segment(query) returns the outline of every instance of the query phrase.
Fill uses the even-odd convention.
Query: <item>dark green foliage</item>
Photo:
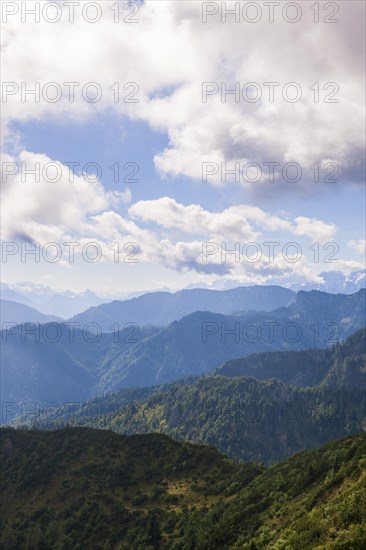
[[[75,428],[51,432],[26,431],[1,429],[2,450],[1,459],[2,511],[6,521],[1,541],[5,548],[80,548],[115,548],[118,543],[120,548],[159,548],[162,537],[162,524],[168,536],[173,536],[183,508],[187,510],[193,505],[200,509],[206,504],[207,499],[214,501],[234,484],[242,488],[264,469],[255,464],[236,466],[211,447],[177,443],[163,435],[120,436],[108,431]],[[200,483],[194,483],[193,478],[199,479]]]
[[[366,435],[358,435],[348,439],[333,442],[318,450],[299,453],[285,462],[277,464],[267,469],[254,463],[234,464],[211,447],[179,443],[159,434],[120,436],[111,432],[81,428],[74,428],[50,432],[1,429],[2,519],[1,547],[5,549],[59,550],[70,549],[157,550],[278,549],[363,549],[366,539]],[[39,465],[43,466],[25,487],[23,481],[24,472],[33,472]]]
[[[212,522],[210,530],[205,533],[206,540],[201,539],[197,547],[201,549],[232,548],[248,549],[252,548],[297,549],[309,548],[334,549],[344,548],[360,550],[365,547],[366,539],[366,435],[359,435],[350,439],[333,442],[318,450],[299,453],[287,461],[271,467],[258,477],[226,506],[218,521]],[[209,523],[214,511],[210,511],[204,520]]]

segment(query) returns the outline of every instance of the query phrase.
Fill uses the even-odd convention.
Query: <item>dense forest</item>
[[[83,428],[72,428],[51,432],[27,431],[4,428],[1,432],[2,494],[2,526],[1,546],[6,550],[21,548],[39,550],[93,549],[136,550],[167,549],[171,550],[264,549],[363,549],[366,542],[366,434],[360,434],[347,439],[335,441],[315,451],[304,451],[283,462],[267,468],[255,463],[235,464],[211,447],[176,442],[160,434],[121,436],[108,431]]]

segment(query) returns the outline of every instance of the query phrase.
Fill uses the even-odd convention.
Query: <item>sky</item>
[[[218,2],[150,0],[143,3],[107,2],[2,2],[2,281],[12,283],[23,281],[46,284],[56,289],[80,291],[88,288],[100,293],[196,287],[227,288],[244,284],[288,284],[296,279],[317,284],[323,271],[351,272],[364,268],[365,249],[364,90],[365,79],[364,28],[365,3],[356,1],[340,2]]]

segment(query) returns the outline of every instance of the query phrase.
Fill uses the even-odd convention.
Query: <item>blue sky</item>
[[[114,180],[114,172],[109,168],[116,162],[120,163],[122,176],[128,175],[122,168],[127,162],[136,162],[140,170],[134,177],[140,181],[130,185],[134,202],[140,200],[158,199],[163,196],[168,196],[183,204],[197,203],[210,210],[221,210],[235,204],[248,201],[248,194],[252,203],[269,209],[288,210],[294,214],[320,218],[328,222],[337,221],[343,228],[349,238],[355,237],[362,228],[364,221],[365,206],[363,201],[364,188],[351,185],[320,184],[315,193],[302,196],[300,201],[297,194],[288,192],[268,197],[264,195],[256,197],[232,183],[230,187],[218,189],[197,179],[183,177],[165,177],[158,172],[154,164],[154,156],[169,146],[169,140],[165,132],[157,132],[152,130],[149,125],[141,121],[132,121],[125,117],[117,117],[112,112],[95,117],[83,124],[71,121],[35,121],[25,123],[13,122],[11,131],[19,135],[21,142],[21,148],[37,154],[44,154],[63,163],[75,161],[82,167],[91,162],[99,164],[102,170],[102,183],[106,190],[114,191],[123,187],[123,183],[118,184]],[[10,146],[3,148],[7,152],[11,152]],[[95,171],[91,166],[90,173]]]
[[[139,10],[140,23],[117,28],[104,10],[102,20],[93,27],[80,17],[72,24],[22,23],[14,15],[5,26],[5,81],[45,86],[49,82],[96,82],[103,92],[103,101],[91,105],[78,96],[73,105],[63,98],[58,102],[22,100],[20,94],[9,95],[4,105],[3,161],[27,165],[58,162],[63,175],[58,183],[22,181],[19,173],[8,176],[3,189],[3,241],[21,244],[22,237],[43,247],[48,243],[97,242],[103,249],[103,260],[93,265],[77,253],[74,264],[63,260],[58,263],[25,261],[27,280],[46,283],[56,288],[82,290],[87,287],[101,293],[130,292],[163,288],[179,289],[188,286],[226,287],[241,284],[286,284],[294,278],[318,285],[320,271],[339,270],[348,273],[364,267],[365,196],[363,154],[364,143],[363,104],[364,57],[361,30],[358,36],[353,23],[362,17],[363,3],[349,2],[337,25],[314,25],[307,10],[296,28],[280,19],[268,27],[265,20],[244,29],[213,19],[202,25],[200,3],[146,2]],[[280,167],[293,160],[304,168],[301,182],[290,184],[277,177],[276,183],[221,182],[218,176],[202,182],[202,162],[239,165],[277,161]],[[237,82],[299,82],[304,96],[299,103],[285,102],[279,97],[272,103],[263,98],[258,104],[222,100],[219,93],[202,102],[201,92],[204,81],[220,86],[224,78],[229,89]],[[279,253],[272,265],[266,254],[254,265],[242,260],[223,262],[220,252],[211,256],[208,266],[202,264],[202,242],[235,244],[267,242],[298,243],[304,253],[299,262],[290,263]],[[103,171],[100,180],[90,185],[78,172],[75,184],[69,184],[67,162],[98,163]],[[108,247],[115,242],[138,242],[140,247],[137,264],[114,263]],[[321,167],[330,162],[340,167],[339,184],[311,183],[309,166],[318,161]],[[111,102],[110,85],[116,82],[139,82],[138,103]],[[321,98],[326,97],[324,83],[336,82],[339,89],[339,104],[314,103],[309,88],[314,81],[320,82]],[[12,255],[3,266],[3,281],[18,282],[25,279],[24,266],[19,253]],[[337,263],[313,262],[310,246],[319,241],[321,249],[328,242],[338,243]],[[138,164],[138,182],[115,183],[110,165]],[[54,52],[61,42],[64,51]]]

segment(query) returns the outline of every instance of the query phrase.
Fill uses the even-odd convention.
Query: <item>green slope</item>
[[[230,549],[363,549],[366,539],[366,435],[362,434],[343,440],[335,441],[316,451],[306,451],[267,469],[252,463],[235,465],[211,447],[178,443],[158,434],[122,436],[106,431],[74,428],[51,432],[28,431],[1,429],[2,534],[1,543],[5,550],[17,548],[41,549],[129,549],[207,550]]]
[[[344,387],[353,388],[366,387],[366,328],[358,331],[349,337],[343,342],[326,349],[312,349],[297,351],[256,353],[245,357],[228,361],[216,369],[217,374],[227,377],[233,377],[252,376],[257,379],[265,379],[274,378],[289,384],[306,387],[323,384],[324,386],[337,388]]]
[[[199,536],[197,548],[208,550],[223,548],[250,550],[270,549],[275,550],[304,550],[308,549],[327,550],[363,550],[366,544],[366,434],[361,434],[348,439],[333,442],[315,451],[306,451],[268,469],[225,506],[218,506],[205,517],[200,525],[205,537]]]
[[[194,506],[198,509],[213,505],[221,496],[230,495],[246,485],[264,469],[258,464],[235,465],[212,447],[178,443],[161,434],[122,436],[107,431],[76,428],[49,432],[1,429],[1,485],[2,548],[12,550],[16,548],[43,549],[63,549],[148,548],[150,543],[155,547],[155,537],[160,540],[154,527],[157,521],[165,543],[178,536],[176,526],[183,513]]]
[[[343,437],[361,431],[366,419],[364,390],[332,390],[321,388],[296,388],[274,380],[258,381],[252,378],[227,378],[218,376],[202,378],[189,385],[172,385],[167,392],[156,392],[143,401],[129,404],[116,413],[89,418],[80,418],[76,421],[81,425],[109,429],[124,434],[157,432],[164,433],[177,440],[211,444],[232,458],[238,460],[255,460],[269,463],[283,459],[300,450],[319,446],[333,439]]]

